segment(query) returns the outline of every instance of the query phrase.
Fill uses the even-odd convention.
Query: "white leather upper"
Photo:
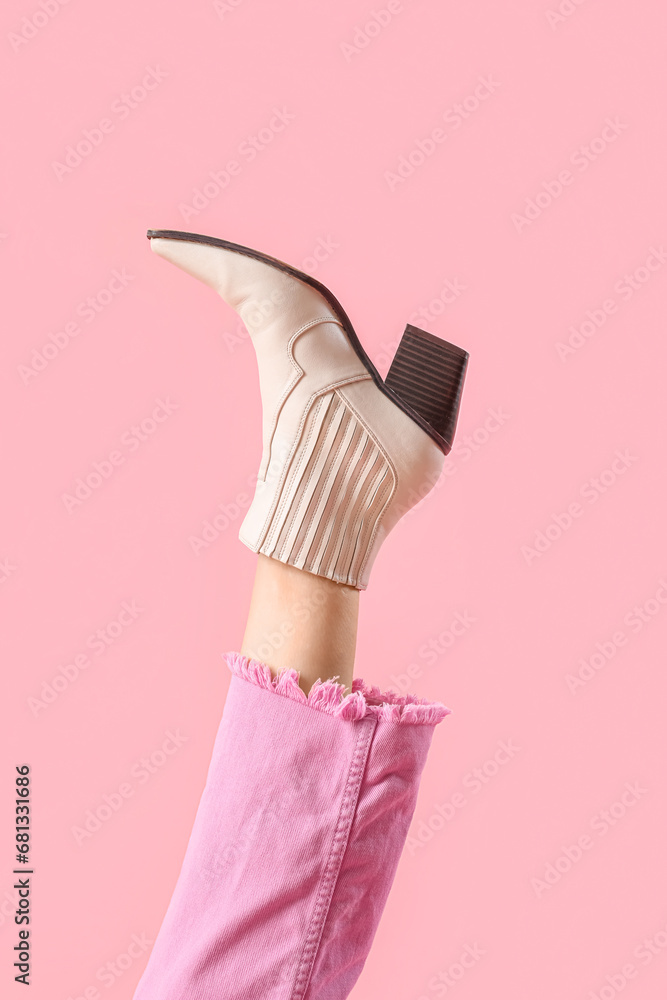
[[[359,589],[365,589],[379,547],[401,516],[435,485],[445,457],[432,438],[377,387],[326,300],[314,288],[270,264],[227,249],[179,240],[152,238],[152,250],[210,286],[239,313],[249,331],[257,357],[263,413],[263,447],[255,494],[238,536],[252,550]]]

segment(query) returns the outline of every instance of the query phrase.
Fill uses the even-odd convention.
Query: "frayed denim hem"
[[[315,709],[348,720],[356,720],[370,716],[386,722],[435,726],[452,711],[442,703],[429,701],[412,694],[400,695],[390,691],[382,692],[379,687],[367,684],[362,678],[353,678],[351,693],[345,694],[346,687],[334,679],[316,680],[307,696],[299,685],[299,672],[292,668],[286,668],[274,676],[266,664],[233,651],[223,654],[231,673],[258,686],[289,698]]]

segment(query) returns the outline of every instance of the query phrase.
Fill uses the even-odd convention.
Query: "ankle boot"
[[[249,331],[257,357],[263,413],[263,449],[254,497],[240,530],[239,539],[253,551],[364,591],[378,550],[399,519],[431,490],[440,476],[445,456],[452,447],[469,353],[409,324],[384,382],[367,355],[340,303],[324,285],[280,260],[242,246],[211,237],[166,230],[148,230],[152,250],[213,288],[241,317]]]
[[[345,1000],[362,971],[387,900],[414,811],[421,776],[436,725],[450,712],[445,706],[409,695],[389,695],[355,678],[350,694],[334,680],[317,681],[307,696],[300,688],[298,672],[289,669],[274,677],[266,665],[233,652],[225,655],[232,675],[206,781],[179,878],[133,1000]]]

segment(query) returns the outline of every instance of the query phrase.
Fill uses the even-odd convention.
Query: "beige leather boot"
[[[238,535],[248,548],[307,571],[362,590],[367,588],[371,568],[383,541],[401,517],[434,487],[453,441],[469,353],[409,324],[384,382],[366,354],[346,314],[332,293],[316,279],[266,254],[216,238],[167,230],[148,230],[153,251],[213,288],[241,317],[249,331],[257,356],[263,412],[263,449],[254,498]]]

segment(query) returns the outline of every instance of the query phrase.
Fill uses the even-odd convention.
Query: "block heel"
[[[460,406],[461,398],[469,356],[465,350],[408,323],[385,380],[385,385],[395,393],[428,423],[433,432],[437,435],[443,451],[448,454],[452,447]]]

